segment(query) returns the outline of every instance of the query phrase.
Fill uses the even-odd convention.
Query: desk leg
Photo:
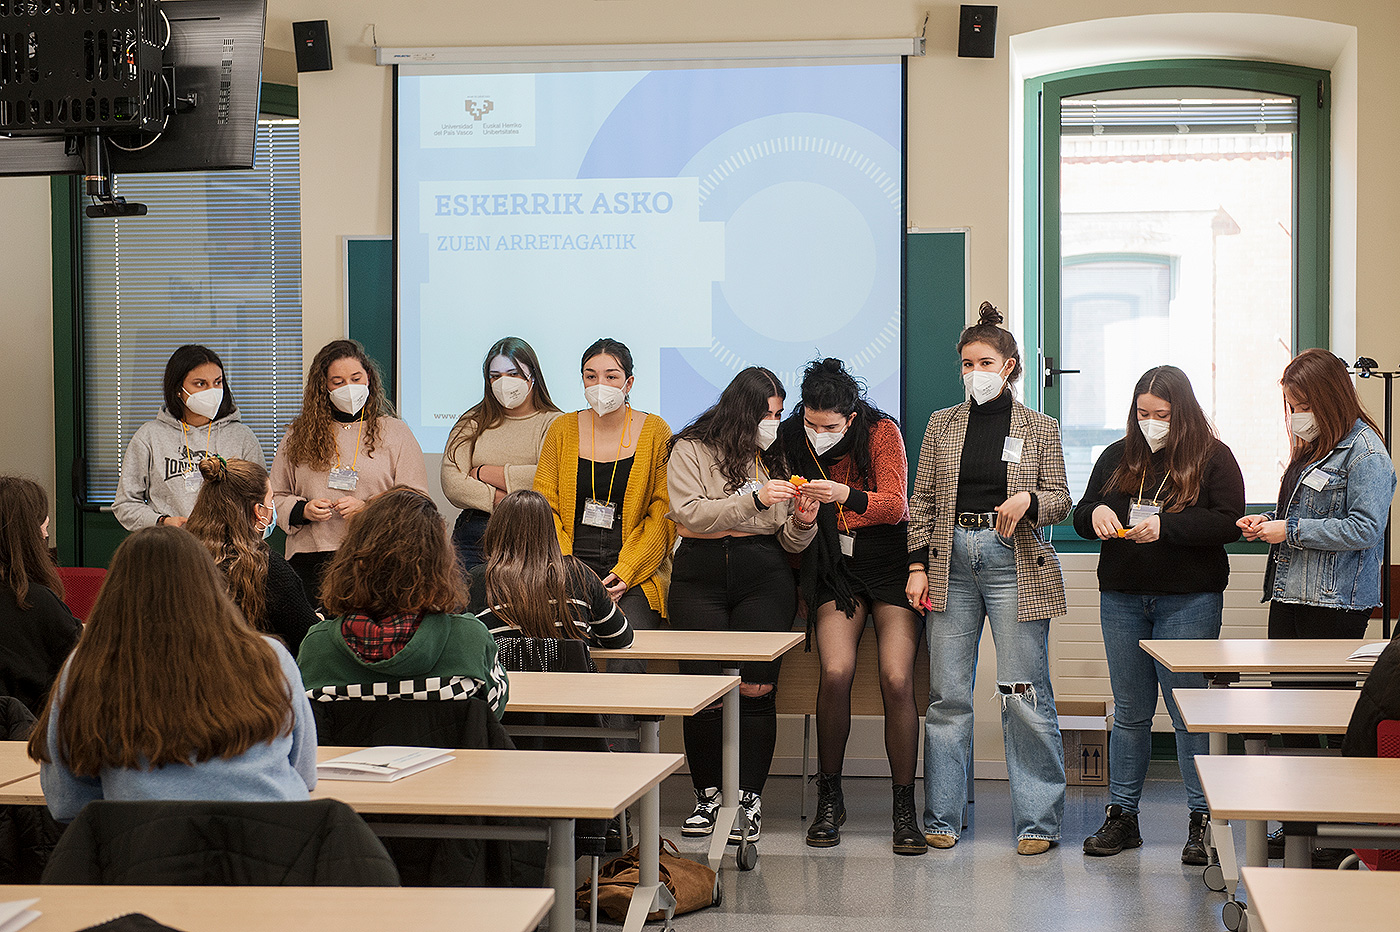
[[[1234,900],[1239,878],[1239,866],[1234,844],[1234,838],[1229,820],[1213,820],[1208,824],[1207,845],[1215,850],[1220,874],[1220,885],[1216,886],[1211,876],[1214,865],[1206,867],[1205,884],[1212,890],[1225,892],[1230,900]],[[1209,733],[1209,750],[1211,755],[1223,755],[1228,753],[1228,736],[1224,733]]]
[[[737,824],[746,839],[748,833],[745,819],[739,807],[739,711],[740,699],[739,686],[736,685],[724,695],[722,702],[722,806],[718,812],[709,852],[709,867],[718,872],[723,860],[731,828]],[[741,670],[736,666],[722,668],[723,674],[738,676]]]
[[[660,882],[659,871],[660,826],[659,799],[659,785],[650,790],[643,796],[640,807],[639,856],[639,883],[634,891],[624,925],[624,932],[640,932],[649,913],[656,910],[664,910],[667,926],[674,915],[675,901],[669,890]],[[660,753],[659,721],[643,721],[638,723],[641,753]]]
[[[1285,851],[1284,866],[1290,868],[1310,869],[1312,865],[1311,858],[1314,839],[1310,836],[1294,834],[1285,834]]]
[[[575,826],[573,818],[549,819],[549,835],[546,868],[547,881],[554,892],[554,902],[550,912],[550,932],[572,932],[575,928],[575,895],[574,891],[575,871],[574,842]]]
[[[1248,820],[1245,824],[1245,839],[1246,843],[1245,862],[1247,866],[1268,867],[1267,820]],[[1268,736],[1246,735],[1244,740],[1246,755],[1266,755],[1268,751]]]

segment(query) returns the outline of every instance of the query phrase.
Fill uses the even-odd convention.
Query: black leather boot
[[[893,853],[904,855],[923,855],[927,850],[927,843],[918,819],[914,796],[914,784],[893,784]]]
[[[816,811],[813,821],[806,834],[806,845],[814,847],[830,847],[839,844],[840,840],[839,826],[847,820],[841,783],[841,773],[832,774],[817,773],[818,797]]]

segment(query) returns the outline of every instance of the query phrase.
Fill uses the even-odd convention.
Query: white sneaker
[[[740,808],[747,817],[748,827],[747,835],[749,843],[759,841],[761,824],[761,798],[759,794],[748,791],[742,791],[740,799]],[[730,833],[728,843],[736,845],[740,843],[740,834],[737,823]]]
[[[681,831],[684,836],[707,836],[712,834],[717,818],[717,812],[720,807],[720,789],[716,787],[709,787],[702,789],[695,789],[696,805],[692,814],[683,821]]]

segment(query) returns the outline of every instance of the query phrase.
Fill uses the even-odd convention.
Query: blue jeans
[[[1100,594],[1102,630],[1115,708],[1109,748],[1110,801],[1129,813],[1136,813],[1151,754],[1151,723],[1156,709],[1159,686],[1174,728],[1179,768],[1192,812],[1209,810],[1192,757],[1209,753],[1209,735],[1187,733],[1172,693],[1175,688],[1204,688],[1207,684],[1203,673],[1171,673],[1139,647],[1140,639],[1217,639],[1222,626],[1223,593],[1176,594],[1148,596],[1106,591]]]
[[[972,696],[983,618],[989,619],[997,657],[997,674],[1014,825],[1017,839],[1036,838],[1054,841],[1060,837],[1065,795],[1063,749],[1049,673],[1048,637],[1049,620],[1018,622],[1014,551],[993,529],[954,529],[946,612],[928,612],[926,624],[930,661],[930,698],[925,727],[925,832],[959,836],[963,823],[973,728]]]

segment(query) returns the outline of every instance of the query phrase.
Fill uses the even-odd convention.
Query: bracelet
[[[759,511],[766,511],[770,506],[764,504],[761,499],[758,490],[754,490],[752,493],[754,501]]]
[[[920,565],[918,566],[913,566],[909,567],[908,572],[912,573],[915,572],[921,572],[927,574],[927,570],[925,566]]]
[[[794,516],[793,521],[794,525],[800,530],[805,531],[812,529],[815,526],[815,522],[809,523],[805,523]]]

